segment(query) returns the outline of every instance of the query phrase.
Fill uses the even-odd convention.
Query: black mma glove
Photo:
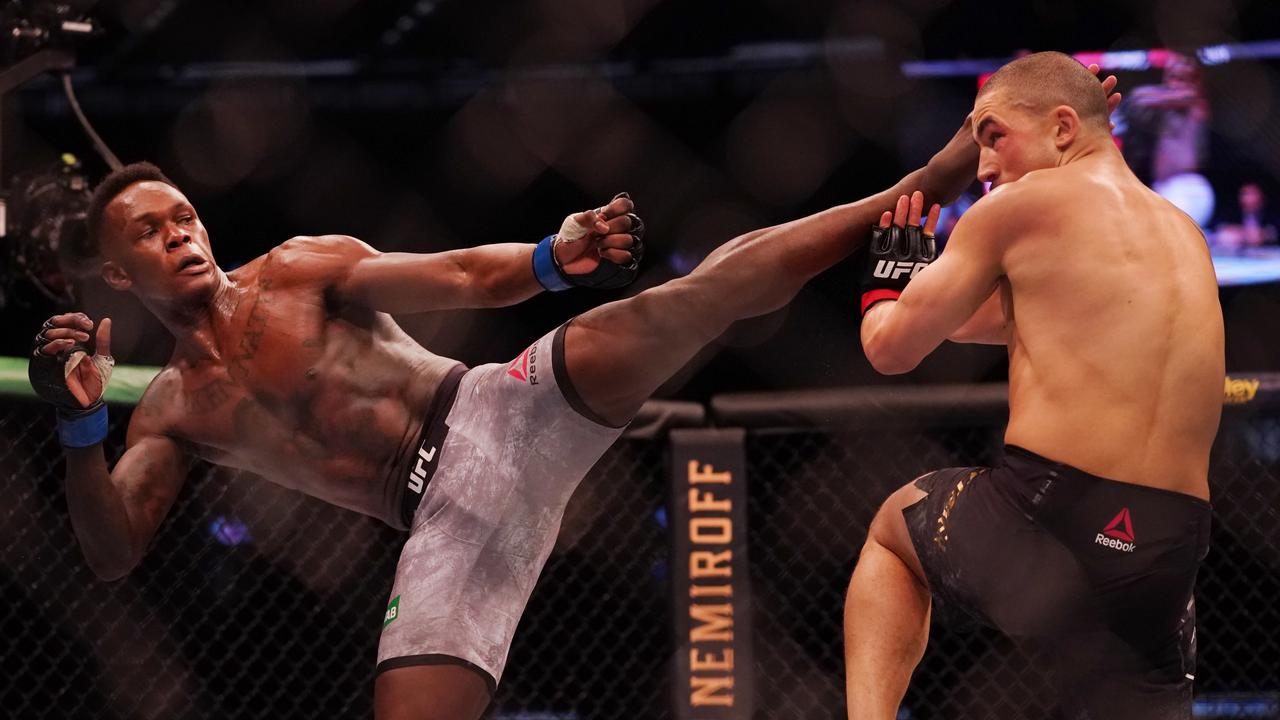
[[[643,257],[645,225],[640,217],[633,213],[626,213],[633,223],[629,232],[634,242],[628,250],[631,257],[627,264],[618,264],[602,257],[596,267],[589,273],[570,274],[565,272],[556,258],[554,250],[557,243],[587,242],[592,229],[583,226],[571,216],[565,218],[559,233],[544,238],[535,249],[533,260],[534,272],[541,285],[547,290],[558,291],[574,287],[583,287],[603,289],[617,289],[629,284],[638,276],[639,265]]]
[[[52,340],[45,335],[46,330],[56,327],[51,321],[46,321],[34,340],[29,358],[28,375],[33,389],[39,397],[56,407],[60,439],[64,447],[89,447],[102,441],[107,433],[107,409],[100,395],[87,407],[82,405],[68,387],[67,378],[81,362],[90,362],[101,377],[103,391],[107,387],[114,364],[113,357],[95,353],[95,332],[90,330],[87,344],[77,344],[55,355],[44,354],[41,349]]]
[[[903,227],[891,224],[888,228],[877,226],[873,228],[866,252],[862,257],[859,279],[861,294],[861,311],[864,316],[871,305],[884,300],[897,300],[913,276],[936,259],[936,248],[934,238],[924,234],[920,225],[909,225]]]

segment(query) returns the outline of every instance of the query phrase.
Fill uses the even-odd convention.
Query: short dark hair
[[[137,183],[151,181],[161,182],[181,191],[157,166],[148,162],[137,162],[122,167],[113,171],[104,178],[95,189],[86,212],[86,249],[94,256],[101,255],[101,236],[103,217],[107,206],[129,187]]]
[[[1109,127],[1107,100],[1099,79],[1077,60],[1061,52],[1039,52],[1015,60],[1003,66],[992,75],[979,91],[978,98],[996,91],[1006,91],[1014,103],[1028,107],[1037,112],[1063,105],[1073,108],[1083,121],[1105,129]]]

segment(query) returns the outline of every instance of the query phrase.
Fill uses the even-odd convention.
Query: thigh
[[[941,469],[918,478],[913,485],[919,493],[905,496],[919,498],[899,512],[903,522],[897,528],[904,527],[941,617],[964,626],[973,622],[995,627],[1014,637],[1037,633],[1041,623],[1060,614],[1080,593],[1061,584],[1060,564],[1052,561],[1045,535],[1001,486],[1000,471],[977,467]]]
[[[458,664],[438,664],[396,668],[379,674],[375,682],[375,719],[380,720],[478,720],[491,701],[492,691],[489,679],[479,671]]]
[[[564,358],[569,380],[584,403],[606,424],[621,425],[629,421],[652,393],[688,364],[698,352],[722,333],[728,325],[723,310],[706,301],[702,281],[692,277],[684,277],[648,290],[636,296],[593,309],[575,318],[567,327],[564,342]]]
[[[555,541],[565,507],[579,481],[614,440],[619,431],[600,427],[577,414],[562,396],[552,371],[552,335],[545,336],[509,365],[481,365],[462,379],[440,451],[439,467],[427,485],[400,558],[379,647],[379,669],[437,662],[442,657],[458,657],[497,680],[501,679],[514,633],[537,579]]]

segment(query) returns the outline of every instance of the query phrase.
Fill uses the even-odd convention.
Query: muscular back
[[[1136,180],[1122,163],[1106,157],[1033,173],[1000,192],[1017,192],[1020,206],[1018,230],[1004,254],[1001,293],[1009,329],[1011,418],[1006,441],[1104,477],[1207,497],[1208,454],[1219,423],[1224,365],[1223,325],[1214,272],[1202,234],[1190,219]]]
[[[213,322],[212,355],[194,355],[180,348],[141,400],[130,430],[130,441],[147,434],[164,435],[211,462],[243,469],[340,506],[399,523],[388,514],[395,486],[387,477],[418,432],[439,381],[456,362],[430,354],[414,342],[385,314],[343,303],[332,291],[334,281],[366,248],[352,239],[302,238],[290,241],[227,276],[232,285],[225,318]]]

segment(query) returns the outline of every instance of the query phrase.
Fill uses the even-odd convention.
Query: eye
[[[179,222],[183,224],[190,224],[194,222],[194,217],[190,215],[185,215],[179,218]]]
[[[147,227],[143,232],[140,237],[143,238],[148,238],[152,236],[157,232],[155,227]]]

